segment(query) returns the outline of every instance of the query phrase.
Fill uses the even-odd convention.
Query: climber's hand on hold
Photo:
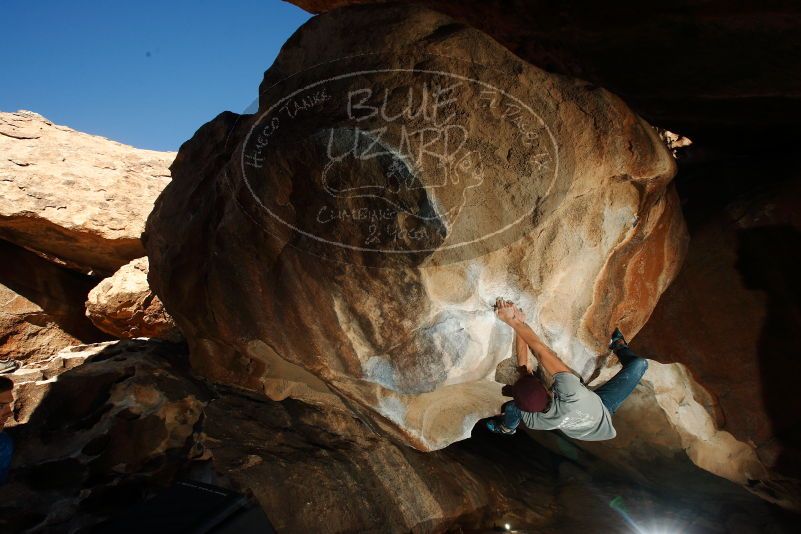
[[[504,322],[511,325],[516,319],[515,307],[512,303],[501,298],[497,298],[495,306],[496,314],[499,319]]]

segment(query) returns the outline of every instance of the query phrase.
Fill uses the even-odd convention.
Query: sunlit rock
[[[147,283],[148,259],[144,257],[132,261],[122,267],[110,277],[103,280],[89,292],[86,304],[86,315],[98,328],[109,334],[122,339],[129,339],[139,337],[150,337],[179,342],[181,335],[171,317],[166,313],[160,300],[151,290]]]
[[[53,123],[38,114],[28,111],[19,111],[15,113],[0,113],[0,210],[0,237],[76,270],[109,275],[127,262],[144,254],[140,238],[147,217],[158,194],[169,181],[169,165],[175,153],[139,149]]]
[[[33,360],[49,356],[68,346],[108,339],[104,333],[99,330],[85,317],[83,304],[88,292],[97,280],[52,263],[31,252],[0,239],[0,358],[20,361]]]

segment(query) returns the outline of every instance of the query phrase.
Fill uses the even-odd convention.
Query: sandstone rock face
[[[641,327],[680,265],[687,236],[671,181],[676,164],[654,130],[611,93],[580,81],[549,74],[520,60],[484,34],[422,7],[390,5],[341,9],[312,19],[289,40],[261,84],[259,113],[247,117],[225,112],[199,130],[181,149],[171,169],[174,181],[163,191],[149,219],[145,239],[150,265],[150,283],[189,340],[193,368],[215,380],[266,392],[265,384],[288,375],[320,396],[336,394],[379,426],[421,450],[438,449],[468,436],[477,419],[495,413],[503,399],[493,376],[497,364],[509,354],[512,332],[496,320],[489,305],[499,294],[520,303],[543,338],[586,380],[597,371],[613,324],[633,333]]]
[[[706,494],[690,483],[674,494],[661,493],[599,474],[595,466],[585,467],[550,454],[521,434],[506,441],[482,434],[442,451],[422,453],[388,440],[346,407],[289,400],[275,402],[226,388],[213,388],[190,377],[181,346],[150,340],[129,340],[68,348],[10,374],[15,383],[15,417],[7,429],[17,444],[10,481],[0,488],[3,505],[0,528],[3,532],[82,531],[141,502],[177,479],[196,480],[253,494],[279,532],[419,532],[486,531],[506,523],[519,530],[572,533],[582,531],[625,532],[633,522],[643,527],[671,525],[676,530],[699,529],[783,532],[786,525],[763,503],[722,479]],[[627,514],[610,513],[610,500]]]
[[[587,465],[602,463],[607,469],[611,466],[634,482],[650,487],[680,492],[689,485],[705,493],[732,492],[708,472],[740,485],[763,499],[793,510],[801,509],[797,481],[779,475],[771,470],[771,466],[761,459],[752,443],[732,434],[717,416],[717,403],[713,395],[693,377],[693,373],[682,364],[665,364],[650,360],[648,370],[632,394],[615,414],[614,423],[618,434],[614,440],[599,442],[587,442],[565,438],[557,432],[528,431],[531,438],[554,452]],[[592,389],[599,387],[622,369],[615,356],[609,358],[598,374],[588,385]],[[495,376],[496,381],[511,384],[519,378],[514,357],[510,357],[499,364]],[[674,335],[664,332],[665,341]],[[639,342],[632,345],[639,351]]]
[[[112,276],[105,279],[89,292],[86,308],[86,315],[98,328],[109,334],[122,339],[129,339],[139,337],[150,337],[172,341],[180,340],[181,336],[173,320],[166,312],[160,300],[151,290],[147,282],[148,264],[147,257],[141,257],[123,266]]]
[[[110,274],[129,261],[145,254],[139,238],[146,219],[158,194],[169,181],[168,167],[175,153],[141,150],[53,123],[36,113],[21,111],[16,113],[0,113],[0,206],[0,237],[81,271]]]
[[[722,159],[690,165],[682,182],[687,216],[692,237],[685,266],[658,305],[651,319],[634,341],[637,348],[656,360],[682,363],[712,396],[708,409],[715,426],[748,446],[768,473],[753,473],[742,482],[767,499],[801,508],[801,441],[798,430],[801,424],[801,407],[794,399],[796,377],[801,371],[801,344],[797,336],[801,329],[799,306],[801,291],[796,277],[801,241],[799,166],[796,160],[780,153],[767,157],[739,158],[736,162]]]
[[[0,240],[0,333],[0,358],[7,359],[26,360],[49,356],[68,346],[108,339],[84,316],[83,303],[89,290],[96,280],[56,265],[22,248]]]
[[[801,85],[799,56],[791,51],[801,35],[801,11],[789,3],[766,6],[760,3],[684,2],[633,7],[627,2],[598,6],[530,1],[524,2],[409,0],[436,9],[486,32],[519,56],[552,72],[575,75],[611,89],[649,121],[689,136],[699,148],[680,162],[679,181],[687,184],[682,198],[692,237],[687,264],[635,342],[635,348],[664,363],[679,362],[685,366],[653,364],[636,395],[615,419],[636,427],[609,444],[578,444],[619,465],[631,460],[626,451],[637,450],[636,468],[641,474],[654,465],[664,474],[681,467],[671,460],[682,449],[702,468],[743,484],[765,499],[799,509],[801,471],[800,404],[788,399],[799,373],[799,294],[797,280],[799,221],[798,164],[786,157],[798,144],[798,121],[801,116]],[[374,0],[294,0],[297,5],[316,13]],[[696,161],[701,153],[716,155],[718,162]],[[609,368],[594,384],[602,383],[615,369]],[[645,477],[660,478],[651,470]],[[653,412],[655,402],[664,409]]]
[[[739,440],[716,420],[714,397],[694,378],[692,372],[682,364],[662,364],[652,360],[640,384],[615,415],[615,424],[618,434],[614,440],[594,443],[576,441],[570,444],[555,433],[532,433],[533,438],[554,450],[581,450],[627,474],[631,479],[650,486],[669,487],[677,491],[691,484],[701,492],[716,493],[720,484],[698,468],[738,484],[762,498],[790,509],[799,509],[798,491],[794,486],[776,478],[767,465],[762,462],[751,443]],[[604,368],[592,387],[602,384],[621,368],[618,363]],[[639,345],[636,341],[632,345],[639,350]]]
[[[601,443],[569,442],[552,433],[531,433],[534,439],[556,451],[586,463],[600,459],[641,483],[681,489],[689,484],[714,494],[714,482],[693,471],[693,465],[737,483],[763,499],[797,511],[801,508],[801,471],[797,430],[801,412],[791,397],[800,359],[797,342],[799,293],[795,281],[798,259],[798,207],[801,197],[797,162],[780,153],[768,158],[721,159],[692,153],[678,180],[692,237],[686,262],[670,288],[665,292],[645,327],[631,343],[634,350],[653,359],[640,385],[615,415],[617,439]],[[620,368],[612,358],[590,386],[600,385]]]

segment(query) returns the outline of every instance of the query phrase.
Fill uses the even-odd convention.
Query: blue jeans
[[[645,372],[648,366],[647,360],[638,356],[628,348],[624,347],[615,352],[624,368],[602,386],[595,390],[610,413],[614,414],[622,403],[633,391]],[[508,401],[502,405],[502,423],[504,427],[515,430],[522,420],[522,412],[513,401]]]
[[[614,414],[622,403],[633,391],[645,372],[648,366],[647,360],[638,356],[628,347],[624,347],[615,351],[623,367],[620,371],[607,382],[595,391],[607,408],[610,414]]]
[[[0,485],[5,483],[10,469],[13,451],[13,442],[9,435],[6,432],[0,431]]]

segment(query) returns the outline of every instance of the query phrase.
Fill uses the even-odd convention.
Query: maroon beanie
[[[513,397],[517,406],[522,410],[528,412],[540,412],[544,410],[548,404],[549,398],[548,392],[539,379],[535,375],[527,374],[519,378],[515,384],[504,386],[502,392],[505,396],[509,396]]]

